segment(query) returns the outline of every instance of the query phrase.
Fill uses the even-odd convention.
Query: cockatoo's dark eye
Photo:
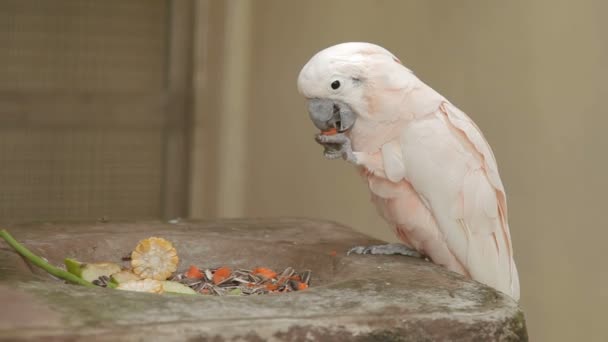
[[[331,83],[331,88],[335,90],[339,88],[341,84],[340,83],[338,80],[336,80]]]

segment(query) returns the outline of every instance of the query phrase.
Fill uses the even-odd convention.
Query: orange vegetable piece
[[[298,284],[298,290],[304,290],[308,288],[308,285],[305,283],[301,282],[299,283]]]
[[[227,278],[229,277],[232,272],[230,268],[226,267],[221,267],[217,269],[213,275],[213,283],[217,285]]]
[[[337,256],[337,252],[334,250],[330,252],[329,255],[333,257]]]
[[[266,284],[266,289],[270,291],[274,291],[278,289],[278,285],[274,284]]]
[[[337,128],[333,127],[335,128],[331,128],[325,131],[321,131],[321,134],[324,135],[334,135],[338,133],[337,130]]]
[[[191,265],[186,273],[186,277],[190,279],[201,279],[205,276],[204,275],[196,266],[192,265]]]
[[[254,275],[259,275],[265,278],[270,279],[275,278],[277,275],[277,273],[272,270],[268,268],[259,267],[255,269],[254,269],[252,273]]]

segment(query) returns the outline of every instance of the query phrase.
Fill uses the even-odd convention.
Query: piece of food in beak
[[[152,237],[147,239],[140,241],[131,255],[131,265],[135,274],[142,278],[158,280],[166,280],[170,275],[176,271],[179,260],[176,250],[170,242],[162,238]]]
[[[338,133],[337,128],[334,127],[327,130],[323,131],[321,131],[322,136],[323,135],[334,135]]]

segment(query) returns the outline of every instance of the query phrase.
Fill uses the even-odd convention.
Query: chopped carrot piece
[[[270,291],[274,291],[278,289],[278,285],[274,284],[266,284],[266,289]]]
[[[337,134],[337,128],[333,127],[335,128],[331,128],[327,130],[321,132],[322,135],[333,135]]]
[[[186,273],[186,277],[190,279],[201,279],[205,276],[204,275],[196,266],[192,265],[191,265]]]
[[[254,269],[252,273],[253,274],[255,275],[259,275],[265,278],[270,279],[275,278],[277,275],[277,273],[268,268],[259,267],[255,269]]]
[[[330,252],[329,255],[333,257],[337,256],[337,252],[334,250]]]
[[[227,278],[229,277],[232,272],[230,268],[226,267],[221,267],[217,269],[213,275],[213,283],[217,285]]]
[[[300,290],[304,290],[308,288],[308,285],[305,283],[301,282],[299,283],[298,284],[298,288],[296,289]]]

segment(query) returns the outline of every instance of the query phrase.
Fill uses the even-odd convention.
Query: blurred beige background
[[[338,221],[381,239],[395,240],[388,229],[375,213],[364,184],[345,161],[324,161],[295,82],[301,67],[318,50],[343,41],[370,41],[388,48],[425,81],[475,119],[494,149],[508,194],[511,229],[522,285],[522,300],[532,341],[608,341],[608,268],[604,262],[608,231],[604,216],[608,138],[604,132],[608,124],[604,101],[608,96],[608,21],[608,3],[598,0],[429,1],[335,0],[329,1],[241,0],[81,2],[75,9],[73,2],[23,0],[0,3],[0,25],[9,48],[0,53],[0,63],[54,64],[42,74],[49,80],[60,66],[72,71],[71,63],[60,64],[64,51],[55,58],[24,61],[22,51],[36,45],[42,54],[73,48],[83,66],[65,89],[59,84],[22,81],[42,76],[22,74],[29,64],[0,73],[0,163],[0,186],[10,190],[0,197],[0,210],[6,220],[44,219],[158,217],[312,216]],[[76,26],[65,24],[55,31],[64,37],[50,47],[43,44],[47,39],[21,33],[20,28],[46,21],[51,25],[70,15],[95,17],[103,7],[108,11],[99,21],[86,20]],[[107,66],[106,72],[87,76],[87,65],[97,68]],[[81,45],[71,43],[69,32],[79,32]],[[78,52],[98,48],[102,59]],[[69,134],[47,133],[55,124]],[[36,147],[49,145],[43,159]],[[35,173],[32,166],[52,171]],[[46,3],[48,8],[40,12],[40,3]]]

